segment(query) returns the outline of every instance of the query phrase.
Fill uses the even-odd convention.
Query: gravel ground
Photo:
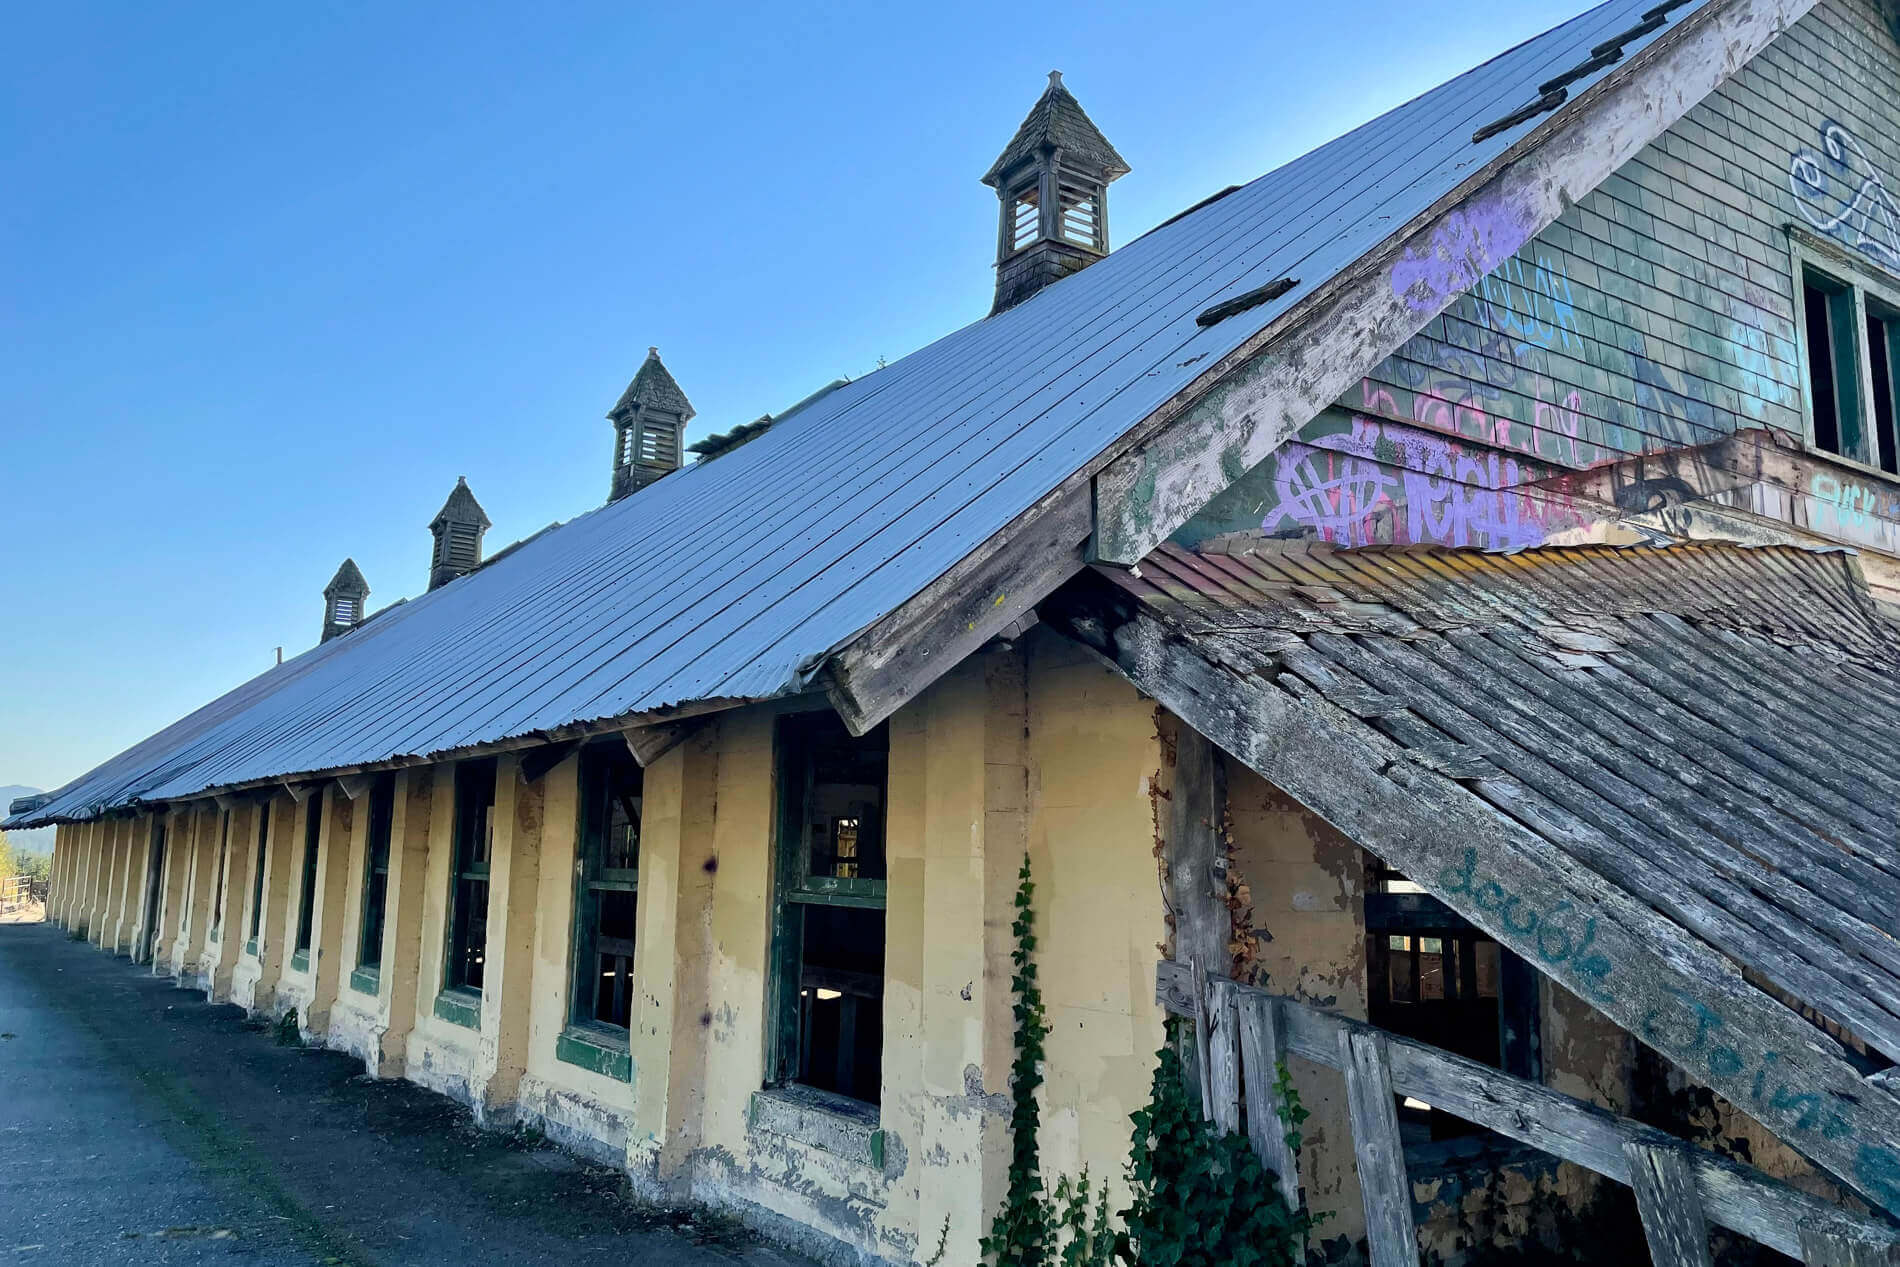
[[[373,1081],[341,1054],[279,1045],[235,1006],[215,1006],[41,923],[0,926],[0,1263],[526,1264],[794,1267],[807,1261],[767,1247],[728,1221],[661,1211],[634,1201],[620,1172],[589,1163],[537,1140],[478,1130],[463,1107],[403,1081]]]

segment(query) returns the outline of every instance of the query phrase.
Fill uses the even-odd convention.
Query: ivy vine
[[[1178,1050],[1178,1022],[1170,1020],[1153,1079],[1150,1104],[1132,1114],[1134,1133],[1127,1175],[1133,1199],[1114,1226],[1105,1185],[1094,1186],[1086,1169],[1077,1177],[1062,1176],[1051,1193],[1045,1188],[1040,1170],[1038,1102],[1048,1028],[1036,966],[1031,867],[1024,856],[1015,897],[1013,968],[1015,1055],[1012,1067],[1011,1160],[1005,1197],[980,1250],[999,1267],[1271,1267],[1290,1267],[1304,1261],[1309,1234],[1324,1218],[1288,1208],[1269,1173],[1240,1134],[1222,1134],[1202,1117],[1198,1099],[1188,1096]],[[1274,1084],[1285,1140],[1297,1159],[1307,1113],[1282,1062]]]
[[[1047,1262],[1054,1229],[1053,1205],[1044,1192],[1040,1171],[1039,1144],[1040,1111],[1035,1095],[1043,1082],[1042,1065],[1048,1029],[1033,953],[1037,944],[1033,929],[1033,884],[1029,857],[1025,854],[1020,868],[1015,903],[1012,991],[1014,995],[1015,1057],[1012,1066],[1011,1159],[1004,1202],[980,1248],[1004,1267],[1043,1267]]]

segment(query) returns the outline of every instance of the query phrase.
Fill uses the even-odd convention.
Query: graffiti
[[[1800,215],[1819,232],[1835,238],[1891,267],[1900,267],[1900,209],[1886,187],[1881,171],[1854,136],[1843,126],[1830,120],[1820,128],[1825,157],[1806,150],[1796,152],[1789,161],[1789,187]]]
[[[1431,313],[1439,310],[1517,252],[1531,234],[1521,214],[1499,197],[1450,212],[1421,251],[1410,246],[1391,268],[1392,291],[1415,313]]]
[[[1567,268],[1560,258],[1555,265],[1540,254],[1529,265],[1515,255],[1482,279],[1473,294],[1480,322],[1513,342],[1513,353],[1521,355],[1532,346],[1580,351],[1583,342],[1579,336]]]
[[[1521,468],[1516,459],[1494,452],[1469,451],[1440,437],[1355,415],[1350,431],[1287,444],[1276,454],[1271,506],[1259,526],[1271,535],[1309,534],[1339,545],[1426,544],[1506,550],[1541,544],[1552,534],[1582,522],[1566,496],[1524,488],[1545,473]]]
[[[1837,518],[1844,524],[1855,527],[1869,527],[1871,518],[1900,519],[1900,497],[1891,491],[1881,490],[1842,479],[1830,472],[1820,471],[1810,477],[1809,491],[1812,496],[1832,509]]]
[[[1477,849],[1465,848],[1460,865],[1443,868],[1437,876],[1440,895],[1449,899],[1465,894],[1480,911],[1495,914],[1510,932],[1532,940],[1538,958],[1551,967],[1566,964],[1579,978],[1583,990],[1600,1003],[1611,1002],[1616,996],[1607,983],[1615,966],[1596,948],[1597,919],[1580,915],[1568,900],[1561,900],[1546,909],[1539,909],[1536,899],[1512,893],[1498,879],[1477,877]]]

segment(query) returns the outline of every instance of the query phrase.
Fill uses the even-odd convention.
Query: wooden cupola
[[[361,571],[351,558],[346,558],[324,590],[324,620],[320,642],[326,642],[354,628],[362,622],[366,614],[366,602],[370,589]]]
[[[432,590],[476,568],[481,562],[482,536],[492,524],[467,486],[465,477],[459,477],[441,510],[428,525],[434,539],[428,589]]]
[[[615,429],[615,450],[609,502],[616,501],[681,467],[684,428],[696,412],[660,358],[656,347],[650,347],[648,355],[607,417]]]
[[[1108,252],[1107,186],[1131,170],[1063,84],[1060,71],[1050,71],[1048,86],[1022,123],[1012,140],[982,179],[996,191],[1001,201],[993,315],[1016,305],[1051,283],[1088,266]]]

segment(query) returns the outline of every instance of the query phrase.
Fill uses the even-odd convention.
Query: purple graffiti
[[[1458,547],[1513,549],[1540,544],[1554,532],[1579,525],[1581,519],[1564,494],[1523,488],[1537,473],[1520,470],[1517,460],[1494,452],[1470,451],[1437,436],[1356,416],[1350,432],[1286,445],[1276,456],[1274,491],[1276,502],[1261,524],[1267,533],[1283,532],[1285,519],[1331,543],[1346,545],[1430,543]]]
[[[1416,314],[1434,314],[1513,255],[1531,236],[1523,215],[1500,197],[1453,211],[1421,246],[1409,247],[1391,269],[1391,289]]]

